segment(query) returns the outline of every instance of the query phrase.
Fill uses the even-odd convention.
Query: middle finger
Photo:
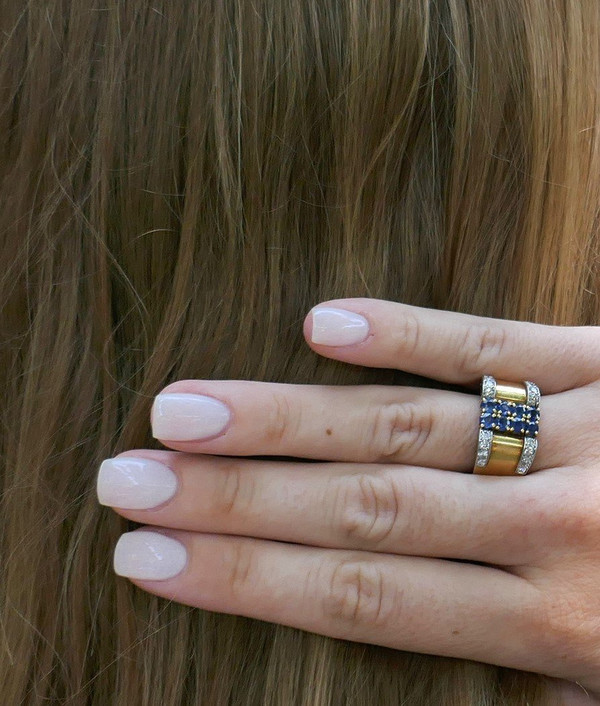
[[[567,475],[556,472],[552,482],[540,478],[551,471],[520,478],[516,484],[500,477],[456,474],[430,468],[358,464],[273,462],[191,455],[165,451],[131,450],[103,463],[98,478],[99,502],[112,507],[120,514],[139,523],[192,531],[241,535],[316,546],[468,560],[515,566],[533,562],[547,545],[549,524],[529,520],[553,514],[548,511],[548,487],[559,493],[568,492]],[[169,486],[169,472],[172,476],[168,499],[151,491]],[[160,463],[167,469],[162,472],[155,464]],[[155,508],[141,509],[159,501]]]

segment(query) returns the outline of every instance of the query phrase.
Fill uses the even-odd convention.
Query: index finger
[[[473,386],[478,385],[484,373],[505,380],[533,380],[545,395],[582,386],[598,379],[600,368],[600,326],[559,326],[477,316],[367,298],[329,300],[314,307],[305,319],[304,332],[307,342],[318,353],[326,357],[364,366],[397,369],[445,382]]]

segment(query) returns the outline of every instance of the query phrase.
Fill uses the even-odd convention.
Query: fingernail
[[[343,346],[357,343],[365,340],[369,332],[369,325],[367,320],[362,316],[351,311],[322,306],[312,309],[312,325],[311,342],[331,346]]]
[[[172,578],[182,571],[187,562],[187,552],[185,546],[177,540],[157,532],[137,530],[121,535],[115,547],[114,554],[114,570],[117,575],[138,579],[151,580],[158,580]]]
[[[165,393],[156,396],[152,410],[152,432],[154,437],[159,439],[183,441],[188,440],[202,440],[217,436],[225,430],[229,423],[231,416],[229,409],[224,403],[212,397],[202,395],[183,393]]]
[[[171,469],[161,463],[149,459],[129,457],[119,457],[104,460],[100,467],[97,480],[97,496],[100,504],[125,509],[149,509],[157,506],[167,501],[175,494],[177,487],[177,478]]]

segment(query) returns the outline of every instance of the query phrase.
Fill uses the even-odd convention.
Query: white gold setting
[[[538,439],[531,437],[524,437],[524,444],[516,471],[517,474],[522,475],[526,474],[530,469],[534,459],[538,446]]]
[[[476,463],[475,462],[476,467],[484,467],[487,465],[491,451],[493,436],[493,432],[490,430],[479,429],[478,445]]]
[[[535,407],[539,407],[540,397],[540,392],[539,388],[535,383],[528,381],[524,381],[527,391],[527,405]]]
[[[493,400],[496,395],[497,385],[496,381],[494,377],[489,375],[484,375],[482,381],[482,385],[481,394],[483,399],[488,400]]]

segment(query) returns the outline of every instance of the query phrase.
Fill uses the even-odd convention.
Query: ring
[[[540,416],[539,405],[541,394],[538,386],[529,380],[519,383],[497,380],[492,375],[483,375],[481,385],[481,401],[478,446],[473,473],[492,475],[524,475],[530,470],[538,447],[539,420]]]

